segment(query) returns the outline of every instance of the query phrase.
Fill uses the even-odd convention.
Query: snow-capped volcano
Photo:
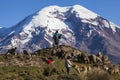
[[[53,6],[49,6],[27,17],[15,26],[5,29],[0,28],[0,47],[1,53],[6,51],[6,48],[12,48],[13,46],[17,46],[20,51],[22,51],[19,49],[24,49],[34,51],[38,50],[43,48],[52,46],[53,42],[52,36],[56,29],[57,30],[58,30],[61,35],[62,33],[62,37],[60,41],[60,44],[65,44],[76,47],[79,49],[92,53],[97,53],[100,51],[105,54],[108,54],[111,58],[112,61],[113,57],[119,58],[118,55],[120,56],[119,51],[120,53],[120,30],[119,26],[116,25],[106,19],[102,18],[101,16],[96,14],[89,10],[79,5],[75,5],[73,6],[65,7]]]

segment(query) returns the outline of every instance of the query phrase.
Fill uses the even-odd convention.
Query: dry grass
[[[66,74],[66,70],[64,64],[64,59],[59,59],[58,57],[54,56],[51,57],[53,57],[55,61],[54,65],[50,65],[46,63],[43,59],[43,58],[51,56],[50,53],[51,53],[52,48],[46,48],[48,49],[44,49],[37,52],[39,53],[35,55],[31,55],[33,56],[31,57],[27,55],[7,56],[7,57],[3,55],[0,55],[0,80],[120,80],[120,75],[110,75],[106,72],[99,68],[94,68],[90,71],[89,71],[86,73],[81,72],[81,74],[77,74],[79,73],[73,68],[71,68],[70,76]],[[80,65],[84,65],[76,62],[72,62],[75,64]],[[68,51],[70,49],[75,49],[69,47]],[[92,64],[88,64],[85,66],[87,66]],[[69,46],[65,47],[65,50],[67,47]]]

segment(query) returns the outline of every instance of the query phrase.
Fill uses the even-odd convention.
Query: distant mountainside
[[[114,62],[116,63],[120,63],[120,41],[120,27],[107,20],[93,12],[79,5],[75,5],[73,6],[65,7],[53,6],[49,6],[27,17],[14,26],[9,28],[0,28],[0,51],[1,53],[5,53],[7,49],[13,47],[10,45],[15,45],[15,43],[17,43],[17,45],[19,52],[23,49],[31,51],[36,51],[36,50],[52,46],[53,42],[52,36],[56,29],[57,30],[62,34],[62,37],[60,41],[60,44],[66,44],[77,48],[81,50],[86,51],[92,54],[95,54],[99,52],[100,51],[105,54],[109,55],[110,59]],[[16,42],[15,42],[14,41],[16,38]]]

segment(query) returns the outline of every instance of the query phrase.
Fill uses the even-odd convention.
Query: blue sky
[[[64,6],[72,6],[76,4],[77,4],[81,5],[94,12],[109,20],[118,25],[120,25],[120,0],[0,0],[0,27],[10,27],[16,24],[23,19],[29,15],[47,6],[53,5]]]

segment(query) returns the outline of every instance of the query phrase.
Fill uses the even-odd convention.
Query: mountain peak
[[[74,5],[73,7],[73,11],[72,9],[73,13],[75,10],[77,12],[77,16],[83,18],[92,19],[97,17],[98,15],[95,13],[94,13],[91,11],[87,9],[82,6],[78,5]]]
[[[60,44],[65,44],[76,47],[81,50],[86,51],[90,53],[97,53],[100,51],[105,54],[109,54],[109,56],[115,56],[117,57],[120,50],[119,44],[120,45],[119,40],[120,42],[120,35],[119,37],[120,32],[120,28],[119,28],[114,24],[107,20],[108,19],[103,18],[95,13],[79,5],[70,6],[66,7],[61,7],[54,5],[55,6],[50,6],[46,7],[39,11],[27,17],[18,24],[10,28],[2,30],[3,29],[0,29],[1,33],[0,38],[0,50],[3,51],[6,47],[10,46],[14,36],[17,36],[19,43],[16,44],[22,49],[31,49],[31,51],[36,51],[36,50],[52,46],[53,44],[53,39],[52,37],[55,30],[59,30],[59,34],[60,32],[62,35],[62,37],[60,41]],[[112,54],[114,53],[115,55]]]

